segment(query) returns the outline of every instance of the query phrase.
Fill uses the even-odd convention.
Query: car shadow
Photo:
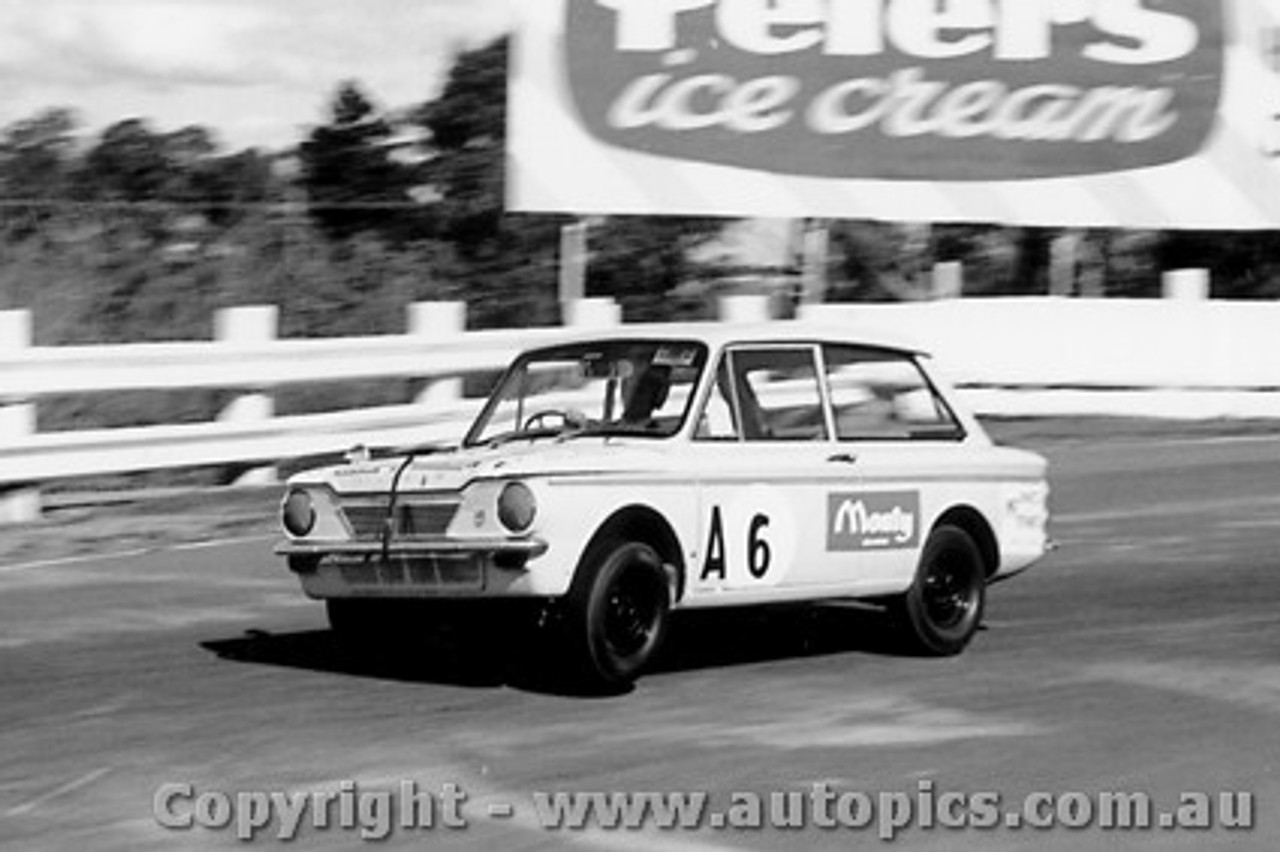
[[[916,652],[903,641],[891,617],[883,609],[851,602],[833,601],[829,602],[699,611],[678,614],[659,659],[655,661],[654,672],[677,672],[827,656],[855,654],[884,657],[916,657]]]
[[[328,629],[278,633],[254,629],[236,637],[203,642],[200,646],[222,659],[245,664],[284,667],[383,680],[489,689],[505,687],[537,693],[579,698],[614,697],[629,692],[631,687],[609,689],[583,684],[556,667],[554,647],[527,633],[499,629],[481,636],[426,629],[398,630],[353,646]],[[910,657],[915,653],[901,642],[888,614],[872,607],[841,602],[676,613],[663,648],[645,677],[826,656],[855,655]]]

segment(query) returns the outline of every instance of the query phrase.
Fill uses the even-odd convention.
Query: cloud
[[[508,0],[251,0],[0,0],[0,126],[48,106],[71,106],[99,127],[131,115],[150,118],[161,127],[194,122],[229,131],[234,142],[276,144],[295,137],[308,125],[324,120],[325,107],[340,81],[358,79],[378,103],[392,108],[424,101],[435,95],[456,52],[477,45],[510,27]]]
[[[388,81],[417,79],[420,87],[428,69],[433,71],[448,63],[455,52],[504,30],[509,24],[505,3],[498,0],[370,0],[358,8],[353,0],[275,0],[273,8],[295,10],[299,13],[278,19],[270,37],[282,55],[288,56],[295,73],[303,69],[308,79],[320,77],[332,80],[350,78]]]
[[[87,2],[80,0],[45,0],[39,4],[10,2],[0,6],[0,24],[5,34],[0,40],[0,67],[30,83],[39,81],[93,85],[131,81],[164,88],[192,84],[219,85],[244,85],[260,83],[277,75],[270,58],[250,49],[256,36],[271,24],[271,14],[239,3],[130,0]]]
[[[90,85],[132,81],[162,87],[189,85],[267,85],[281,81],[305,84],[317,77],[361,77],[367,70],[385,77],[441,62],[460,47],[501,31],[510,22],[504,0],[256,0],[0,0],[0,70],[12,85],[17,82],[69,82]]]

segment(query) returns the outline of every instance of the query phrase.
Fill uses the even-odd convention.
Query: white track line
[[[12,817],[23,816],[36,810],[47,803],[91,784],[102,778],[111,771],[110,767],[103,767],[89,772],[35,798],[11,807],[6,813],[6,817]]]
[[[278,536],[272,535],[251,536],[169,545],[160,545],[102,554],[86,554],[0,566],[0,575],[47,568],[81,564],[99,561],[110,561],[133,558],[166,551],[192,551],[274,540]]]

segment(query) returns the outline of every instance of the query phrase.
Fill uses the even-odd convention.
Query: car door
[[[826,553],[826,515],[829,495],[847,486],[852,467],[832,438],[832,424],[825,396],[819,347],[814,344],[773,344],[734,345],[723,352],[697,426],[692,457],[699,494],[699,547],[689,573],[688,593],[693,597],[750,600],[807,596],[813,586],[831,582]]]
[[[827,395],[831,404],[836,454],[847,458],[849,478],[827,492],[825,511],[825,549],[820,560],[819,583],[891,591],[903,589],[911,583],[931,520],[963,494],[963,480],[972,462],[963,445],[965,430],[911,353],[845,344],[825,344],[821,351]]]

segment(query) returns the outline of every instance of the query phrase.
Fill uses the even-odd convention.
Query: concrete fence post
[[[558,280],[558,296],[560,304],[566,306],[585,297],[587,267],[589,256],[588,238],[590,227],[586,219],[565,225],[561,228],[559,273]]]
[[[1207,269],[1183,269],[1167,271],[1162,277],[1163,298],[1171,300],[1182,301],[1204,301],[1210,299],[1210,275]]]
[[[939,300],[955,299],[963,297],[964,279],[964,270],[963,263],[958,261],[946,261],[935,264],[932,270],[931,280],[932,298]]]
[[[1080,260],[1083,243],[1082,233],[1077,230],[1065,230],[1050,241],[1049,278],[1049,292],[1051,296],[1068,297],[1076,295],[1080,269]]]
[[[565,326],[577,329],[605,329],[621,325],[622,316],[621,307],[615,300],[608,298],[593,297],[574,300],[566,303],[564,314]]]
[[[421,302],[408,305],[407,324],[408,335],[425,343],[438,343],[460,337],[466,330],[466,303],[459,301],[449,302]],[[417,396],[416,402],[425,405],[447,405],[461,400],[463,396],[463,385],[460,377],[434,380],[426,384]]]
[[[221,309],[215,313],[214,341],[229,348],[238,348],[269,344],[277,339],[279,320],[279,307],[272,305],[253,305]],[[274,415],[274,398],[263,388],[235,398],[219,415],[217,420],[228,423],[259,423],[271,420]],[[271,485],[279,481],[275,467],[268,466],[249,470],[236,479],[235,485]]]
[[[806,219],[802,226],[802,303],[807,304],[824,303],[828,285],[828,270],[831,248],[829,221],[820,219]]]
[[[718,303],[718,313],[720,321],[728,323],[754,323],[767,322],[771,320],[770,297],[766,295],[752,295],[734,295],[722,296]]]
[[[0,524],[28,523],[39,519],[41,512],[41,494],[38,487],[26,485],[10,486],[0,485]],[[15,444],[33,436],[37,429],[37,412],[35,404],[22,400],[0,399],[0,445]],[[8,355],[21,353],[33,345],[32,316],[29,310],[2,310],[0,314],[0,353]]]

